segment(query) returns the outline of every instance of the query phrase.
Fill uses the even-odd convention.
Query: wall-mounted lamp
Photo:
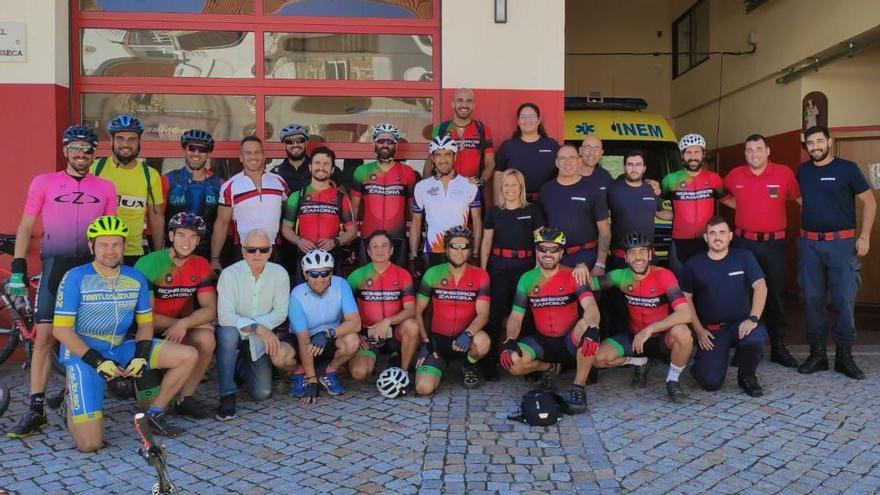
[[[495,23],[507,23],[507,0],[494,0],[494,19]]]

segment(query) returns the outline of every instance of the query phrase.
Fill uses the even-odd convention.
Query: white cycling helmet
[[[429,155],[438,150],[449,150],[453,152],[453,153],[457,153],[458,149],[457,145],[453,139],[448,135],[441,135],[443,136],[438,136],[432,139],[429,145]]]
[[[394,124],[383,122],[384,123],[379,123],[373,126],[371,134],[373,140],[375,141],[379,135],[384,134],[391,134],[395,141],[399,141],[401,136],[398,128]]]
[[[406,388],[410,382],[408,374],[402,369],[398,367],[390,367],[381,372],[377,380],[376,385],[380,395],[386,398],[392,399],[406,394]]]
[[[691,146],[700,146],[705,149],[706,147],[706,142],[703,136],[695,133],[691,133],[684,136],[679,140],[678,146],[681,152]]]
[[[334,258],[330,253],[322,249],[314,249],[307,252],[303,257],[301,262],[301,266],[304,271],[313,270],[324,268],[334,268]]]

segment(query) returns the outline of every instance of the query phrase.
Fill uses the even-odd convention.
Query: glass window
[[[123,94],[85,93],[81,96],[81,121],[98,130],[101,139],[110,139],[105,130],[107,122],[117,115],[126,113],[137,116],[145,126],[144,139],[154,140],[177,141],[182,132],[194,128],[206,130],[218,141],[232,140],[236,141],[253,132],[255,128],[255,98],[250,96],[164,94]]]
[[[369,17],[415,19],[431,19],[433,12],[433,0],[264,0],[264,13],[271,15],[300,16],[349,17]]]
[[[87,76],[168,77],[243,78],[254,78],[254,32],[216,31],[193,31],[98,29],[81,29],[81,74]]]
[[[311,134],[320,136],[329,142],[344,142],[351,143],[371,141],[370,130],[372,125],[379,122],[391,122],[399,127],[404,141],[413,142],[428,142],[432,129],[432,115],[433,99],[428,97],[420,98],[337,96],[266,96],[265,101],[267,126],[271,125],[275,129],[280,129],[290,123],[299,123],[308,126]],[[272,140],[278,140],[277,135],[273,135]]]
[[[354,80],[386,80],[429,81],[433,80],[432,65],[433,41],[430,35],[337,34],[323,33],[265,33],[266,77],[283,79]]]
[[[238,14],[249,15],[254,13],[254,0],[79,0],[80,11],[130,12],[182,13],[225,14]]]
[[[672,31],[673,35],[673,79],[679,76],[708,59],[709,43],[709,22],[710,16],[709,3],[705,0],[699,0],[677,19],[673,23]]]

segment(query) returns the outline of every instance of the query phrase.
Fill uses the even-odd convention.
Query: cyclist
[[[457,226],[445,231],[443,242],[448,262],[430,268],[423,276],[417,297],[416,318],[423,343],[419,351],[415,384],[416,392],[420,395],[430,395],[437,389],[448,360],[461,358],[464,386],[469,389],[477,388],[480,383],[476,363],[490,351],[490,339],[484,328],[488,322],[490,302],[489,285],[489,275],[485,270],[468,264],[474,241],[473,233],[467,227]],[[425,312],[430,303],[432,310],[432,316],[429,335],[424,320]]]
[[[571,387],[564,398],[570,409],[578,414],[587,410],[585,386],[599,345],[599,311],[589,286],[577,284],[571,268],[560,265],[566,242],[564,233],[560,229],[544,227],[535,232],[534,241],[538,266],[525,273],[518,281],[512,310],[507,321],[507,337],[502,346],[501,363],[512,375],[523,375],[541,371],[542,388],[553,389],[553,376],[559,374],[563,365],[576,367],[576,373]],[[536,333],[520,338],[524,316],[527,308],[534,317]]]
[[[364,380],[374,372],[378,352],[383,346],[400,355],[401,369],[408,370],[420,342],[418,325],[414,318],[415,298],[412,277],[407,270],[391,263],[395,248],[389,234],[382,230],[376,230],[366,239],[367,253],[372,261],[349,274],[348,280],[354,291],[362,324],[360,348],[350,364],[351,376],[357,380]]]
[[[418,180],[416,172],[406,164],[393,159],[400,137],[400,133],[397,127],[388,123],[379,123],[373,127],[372,132],[376,161],[363,164],[354,171],[351,200],[355,218],[360,218],[358,250],[358,262],[362,265],[368,263],[365,240],[376,230],[385,230],[392,240],[395,257],[394,262],[400,266],[406,266],[406,221],[412,205],[414,188]]]
[[[42,275],[36,297],[36,340],[31,362],[30,379],[30,407],[17,425],[6,434],[11,438],[21,438],[38,430],[48,424],[44,407],[46,387],[51,367],[51,356],[55,341],[52,335],[52,323],[56,293],[62,276],[69,269],[87,262],[91,259],[85,234],[90,222],[101,215],[115,215],[117,207],[116,190],[112,183],[88,173],[98,142],[98,137],[92,129],[83,125],[75,125],[66,129],[62,138],[63,154],[68,161],[65,170],[52,173],[40,174],[32,180],[17,233],[9,287],[10,295],[27,297],[27,265],[25,257],[30,247],[30,241],[37,218],[42,217],[43,230],[41,248]]]
[[[208,168],[207,163],[214,148],[214,139],[210,134],[202,130],[192,129],[183,133],[179,139],[184,152],[185,167],[171,171],[162,176],[162,188],[166,205],[165,218],[170,218],[181,212],[186,212],[202,217],[206,226],[206,234],[201,236],[195,254],[206,258],[210,257],[210,236],[217,213],[220,195],[220,190],[223,180]]]
[[[146,412],[154,433],[166,436],[176,436],[183,432],[165,416],[165,408],[185,382],[197,360],[197,353],[193,348],[167,341],[153,340],[153,322],[147,282],[136,269],[122,265],[125,242],[130,230],[118,216],[100,216],[88,227],[89,246],[95,261],[72,269],[65,274],[59,286],[54,318],[54,335],[62,343],[61,359],[67,368],[68,412],[68,429],[77,448],[84,453],[99,450],[103,442],[103,401],[105,380],[140,376],[145,369],[167,369],[159,394]],[[137,333],[134,340],[124,339],[133,322],[137,322]]]
[[[207,235],[207,228],[202,217],[186,212],[179,212],[171,218],[168,225],[171,248],[147,254],[136,263],[135,268],[142,273],[149,283],[152,295],[154,324],[156,335],[174,343],[184,343],[198,350],[199,360],[181,390],[182,399],[176,406],[175,411],[179,414],[199,418],[209,417],[210,412],[196,402],[193,396],[211,361],[215,348],[214,322],[217,317],[217,299],[213,274],[209,262],[204,257],[194,254],[194,250]]]
[[[432,137],[436,139],[446,136],[454,143],[458,151],[453,159],[455,173],[469,179],[477,185],[482,186],[492,178],[495,168],[495,152],[490,129],[482,121],[474,119],[475,95],[473,89],[461,88],[454,91],[452,105],[454,113],[452,120],[442,122],[432,130]],[[431,150],[425,163],[424,176],[436,174],[436,161]]]

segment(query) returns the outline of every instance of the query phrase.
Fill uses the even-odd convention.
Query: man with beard
[[[669,266],[677,276],[681,275],[684,262],[695,254],[706,251],[707,247],[703,238],[707,222],[715,213],[715,200],[724,198],[726,194],[721,176],[707,169],[704,162],[706,142],[700,134],[686,134],[679,142],[679,147],[684,164],[684,168],[666,175],[662,181],[662,189],[664,197],[671,200],[673,210],[672,245],[669,260]]]
[[[373,232],[380,230],[387,232],[392,242],[395,256],[394,263],[400,266],[406,266],[406,220],[412,205],[414,188],[418,180],[416,172],[405,164],[394,159],[397,144],[400,139],[400,133],[397,127],[389,123],[380,123],[373,127],[372,134],[377,161],[360,165],[354,172],[351,200],[355,218],[360,218],[358,250],[358,264],[364,265],[369,262],[366,251],[365,239],[371,236]]]
[[[282,129],[279,134],[279,138],[285,150],[286,156],[284,161],[272,168],[271,172],[279,175],[286,181],[289,191],[297,191],[308,185],[311,180],[311,174],[309,169],[310,159],[306,153],[309,141],[309,132],[307,127],[296,123],[291,123]],[[340,170],[334,166],[330,180],[338,186]]]
[[[750,397],[760,397],[764,392],[757,379],[756,371],[763,354],[763,348],[768,338],[766,328],[758,322],[765,305],[767,289],[763,273],[754,255],[749,250],[729,248],[733,235],[726,220],[716,216],[708,221],[705,237],[709,251],[693,256],[685,264],[681,287],[691,306],[693,327],[699,344],[691,371],[700,386],[706,390],[713,391],[720,389],[725,380],[731,347],[736,349],[735,357],[738,368],[738,384]]]
[[[40,253],[41,257],[42,275],[36,297],[36,339],[31,361],[30,380],[30,407],[17,425],[6,434],[10,438],[22,438],[44,427],[47,423],[44,405],[46,387],[49,376],[55,340],[52,335],[52,322],[58,285],[67,269],[89,262],[90,258],[86,236],[87,227],[92,220],[103,215],[114,215],[117,209],[117,195],[113,183],[88,173],[98,142],[98,136],[90,127],[75,124],[64,131],[62,152],[68,162],[65,170],[52,173],[41,174],[33,179],[28,190],[26,202],[17,232],[8,290],[11,296],[28,297],[26,257],[37,218],[42,217],[43,234]]]
[[[356,235],[356,226],[352,212],[352,206],[347,196],[330,181],[331,173],[335,166],[335,153],[327,147],[320,147],[314,150],[310,164],[311,182],[301,190],[292,192],[285,205],[282,228],[282,234],[285,239],[297,247],[297,265],[301,264],[302,255],[316,249],[337,253],[334,258],[338,257],[338,248],[352,242]],[[301,270],[296,273],[295,280],[297,284],[305,281]],[[341,274],[341,263],[337,263],[336,273]]]
[[[478,258],[478,248],[482,239],[481,199],[478,188],[470,181],[463,176],[456,173],[453,166],[458,148],[454,141],[448,136],[434,137],[429,146],[429,151],[435,165],[434,175],[419,181],[415,186],[409,240],[409,260],[414,263],[417,256],[421,235],[423,220],[427,223],[426,231],[425,260],[426,266],[430,267],[444,262],[447,251],[444,245],[445,232],[453,227],[466,226],[471,222],[476,236],[475,243],[470,252]]]
[[[143,125],[136,117],[128,115],[118,115],[107,124],[107,131],[112,141],[112,156],[99,158],[92,165],[92,173],[97,176],[104,177],[115,184],[118,196],[118,214],[129,228],[130,233],[126,240],[125,251],[125,265],[132,266],[144,253],[143,235],[145,215],[148,219],[153,249],[160,250],[164,248],[165,218],[162,207],[163,199],[161,178],[158,172],[138,159],[141,135],[145,132]]]
[[[195,254],[205,258],[210,257],[210,248],[211,228],[214,224],[219,202],[220,190],[223,180],[208,168],[207,163],[214,148],[214,139],[210,134],[202,130],[192,129],[183,133],[179,139],[184,152],[185,167],[169,172],[162,176],[162,187],[166,205],[165,217],[170,218],[181,212],[185,212],[201,217],[208,228],[206,234],[201,236]]]
[[[562,366],[577,367],[572,385],[564,399],[573,413],[585,412],[587,408],[585,388],[590,369],[599,346],[599,310],[588,286],[578,284],[570,268],[560,265],[566,242],[564,233],[558,229],[545,227],[538,230],[534,237],[538,266],[527,272],[520,278],[517,285],[513,308],[507,320],[507,338],[502,345],[501,363],[513,376],[541,372],[541,387],[552,391],[554,376],[559,374]],[[533,315],[536,333],[520,338],[526,309]]]
[[[207,226],[202,218],[187,212],[180,212],[171,217],[168,228],[171,247],[167,250],[150,253],[141,258],[134,267],[149,281],[152,298],[155,334],[171,342],[182,343],[194,347],[198,352],[198,361],[181,390],[181,400],[176,407],[176,413],[199,419],[211,414],[192,397],[210,364],[215,349],[214,322],[217,317],[217,299],[213,274],[208,260],[193,253],[203,237],[207,236]],[[155,374],[151,383],[143,379],[135,384],[140,399],[146,400],[155,392],[151,389],[160,383]]]
[[[860,285],[859,258],[867,255],[870,245],[870,236],[876,213],[876,202],[871,189],[857,165],[850,161],[835,157],[830,152],[833,142],[827,127],[815,126],[806,130],[804,137],[810,160],[800,165],[796,175],[802,194],[801,235],[797,242],[799,256],[798,281],[804,292],[807,327],[807,339],[810,346],[810,354],[797,370],[805,374],[828,369],[826,346],[828,329],[826,299],[829,294],[836,317],[832,335],[837,346],[834,369],[852,379],[864,379],[864,372],[855,364],[851,351],[855,339],[854,314],[855,295]],[[856,198],[862,207],[862,224],[857,233],[856,227]]]
[[[449,136],[456,144],[458,151],[453,168],[457,174],[472,180],[480,187],[492,178],[495,167],[494,149],[490,129],[482,122],[473,118],[475,103],[474,90],[464,88],[454,91],[452,105],[454,115],[452,120],[443,122],[436,127],[433,132],[433,137]],[[429,176],[434,172],[436,164],[430,154],[425,163],[424,176]]]

